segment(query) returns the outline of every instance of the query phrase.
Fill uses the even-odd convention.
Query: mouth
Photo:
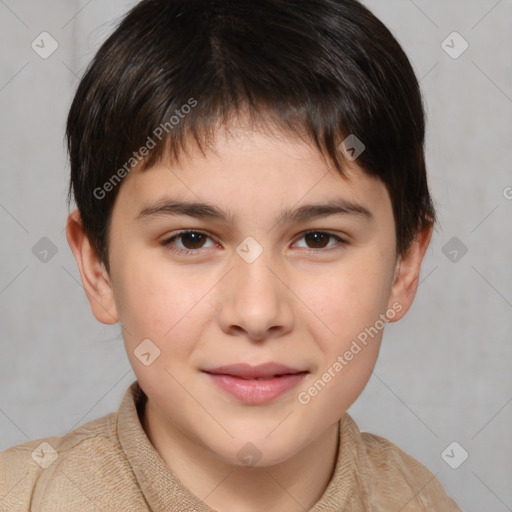
[[[203,370],[220,390],[239,401],[251,405],[257,405],[270,402],[294,388],[302,381],[309,371],[290,367],[276,363],[268,363],[255,366],[243,363]]]

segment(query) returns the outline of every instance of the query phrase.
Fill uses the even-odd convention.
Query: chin
[[[263,427],[261,423],[257,426],[245,424],[245,428],[239,426],[231,429],[226,425],[227,429],[234,437],[226,436],[222,439],[218,439],[219,443],[212,443],[211,437],[206,439],[206,446],[220,459],[230,465],[244,467],[265,467],[277,465],[287,461],[315,440],[315,433],[311,432],[307,433],[303,429],[292,423],[287,427],[279,425],[279,421],[274,420],[269,428],[266,421]]]

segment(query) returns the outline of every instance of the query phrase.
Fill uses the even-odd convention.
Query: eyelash
[[[163,247],[168,247],[170,251],[179,255],[188,255],[193,256],[198,255],[201,250],[201,248],[194,250],[177,248],[171,243],[183,236],[189,234],[199,234],[211,239],[211,237],[205,232],[198,230],[184,230],[178,232],[162,242]],[[329,238],[333,238],[338,242],[337,246],[332,247],[314,249],[310,248],[306,251],[309,253],[318,253],[319,251],[323,251],[335,249],[338,246],[344,246],[348,245],[348,242],[337,235],[326,231],[318,230],[312,230],[303,233],[301,237],[296,241],[300,240],[309,234],[320,234],[329,236]]]

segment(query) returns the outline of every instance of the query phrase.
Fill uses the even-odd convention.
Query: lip
[[[207,370],[203,370],[218,388],[241,402],[251,405],[257,405],[270,402],[298,385],[309,372],[276,363],[267,363],[254,366],[244,363],[239,364],[227,365]]]

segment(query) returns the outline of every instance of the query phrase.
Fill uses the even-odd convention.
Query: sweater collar
[[[140,422],[147,397],[136,380],[127,390],[122,400],[117,417],[117,434],[121,445],[150,509],[154,512],[182,512],[187,509],[196,512],[214,512],[214,510],[205,504],[186,487],[167,466],[151,443]],[[332,477],[319,501],[312,507],[311,512],[338,512],[344,508],[356,485],[356,477],[355,470],[358,456],[357,439],[360,434],[357,426],[349,415],[345,414],[339,422],[339,441],[337,458]]]

